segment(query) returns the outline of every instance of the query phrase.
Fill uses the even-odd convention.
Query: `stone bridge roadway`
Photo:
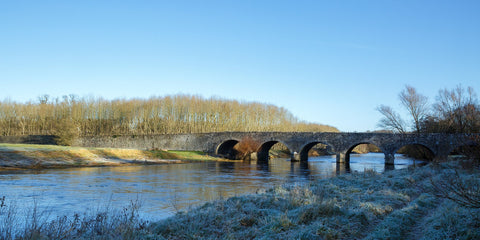
[[[325,144],[336,154],[338,163],[349,162],[349,156],[352,150],[359,144],[375,144],[385,155],[385,164],[394,164],[394,154],[402,147],[408,145],[420,145],[431,151],[435,161],[443,161],[456,147],[477,144],[471,140],[474,135],[478,138],[479,134],[472,135],[464,134],[442,134],[438,133],[426,134],[401,134],[379,133],[324,133],[302,132],[219,132],[217,133],[179,134],[144,136],[98,137],[80,139],[77,145],[88,147],[115,147],[145,149],[189,150],[202,151],[207,153],[226,156],[230,153],[235,145],[245,137],[249,137],[261,143],[256,154],[259,161],[267,161],[270,148],[275,144],[279,142],[285,145],[292,152],[291,160],[304,161],[308,160],[308,151],[315,145],[319,143]]]

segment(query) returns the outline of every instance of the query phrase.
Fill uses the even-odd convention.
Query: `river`
[[[128,205],[131,201],[138,200],[142,205],[140,212],[141,217],[154,221],[171,216],[178,210],[185,210],[191,206],[195,206],[207,201],[250,193],[282,184],[304,184],[315,179],[326,178],[352,171],[363,171],[368,168],[382,173],[385,169],[383,154],[370,153],[368,154],[352,154],[349,169],[343,165],[337,166],[335,156],[310,157],[308,163],[292,162],[286,159],[273,159],[266,165],[259,165],[255,163],[231,162],[205,162],[181,164],[154,165],[116,167],[99,167],[7,172],[0,172],[0,197],[5,196],[8,201],[14,203],[21,214],[27,214],[35,203],[41,211],[47,211],[49,216],[71,216],[75,213],[84,214],[92,213],[107,207],[120,209]],[[394,168],[398,169],[420,163],[396,154]]]

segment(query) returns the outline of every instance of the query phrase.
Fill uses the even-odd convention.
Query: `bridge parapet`
[[[214,133],[175,134],[139,136],[99,137],[86,137],[79,139],[75,145],[87,147],[103,147],[147,149],[185,150],[202,151],[211,154],[222,154],[218,150],[227,152],[245,137],[249,137],[261,143],[261,147],[257,151],[257,157],[268,159],[268,151],[272,145],[278,142],[283,143],[292,153],[291,160],[304,161],[308,159],[308,150],[318,143],[326,144],[337,156],[337,162],[348,162],[350,154],[354,147],[360,144],[375,144],[385,155],[386,164],[394,164],[394,155],[401,147],[414,144],[423,146],[431,151],[437,161],[444,160],[452,150],[459,146],[469,144],[478,144],[470,140],[474,135],[478,138],[479,134],[442,134],[438,133],[428,134],[400,134],[378,133],[343,133],[289,132],[219,132]]]

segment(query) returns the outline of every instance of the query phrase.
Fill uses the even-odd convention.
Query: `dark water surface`
[[[206,162],[182,164],[113,167],[103,167],[60,169],[33,171],[22,171],[6,173],[0,173],[0,197],[5,196],[7,200],[14,202],[19,210],[24,210],[24,215],[35,204],[42,210],[48,210],[51,216],[56,216],[89,213],[109,207],[120,209],[128,205],[130,201],[138,199],[142,204],[140,211],[142,217],[152,220],[157,220],[171,216],[177,211],[212,200],[251,193],[277,185],[286,184],[303,184],[312,180],[330,177],[350,171],[363,171],[368,168],[382,173],[385,169],[383,154],[371,153],[351,156],[350,168],[336,164],[335,156],[311,157],[307,163],[291,162],[286,159],[274,159],[265,165],[259,165],[255,163],[229,162]],[[420,163],[396,154],[394,169],[398,169]]]

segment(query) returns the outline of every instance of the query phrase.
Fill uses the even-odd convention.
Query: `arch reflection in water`
[[[271,159],[265,164],[258,164],[254,162],[207,162],[183,164],[88,168],[63,169],[34,171],[27,171],[0,174],[0,188],[7,199],[15,199],[19,204],[19,212],[33,203],[34,197],[40,208],[52,210],[51,216],[71,215],[91,210],[95,210],[98,206],[108,204],[112,207],[120,208],[128,205],[130,200],[138,198],[142,201],[141,216],[152,220],[156,220],[173,215],[177,209],[180,210],[222,197],[227,197],[256,192],[260,189],[267,189],[275,185],[305,183],[315,179],[325,178],[353,171],[363,171],[368,168],[381,172],[385,170],[383,154],[352,154],[350,165],[338,165],[334,156],[311,157],[308,162],[292,162],[287,159]],[[414,162],[410,159],[397,156],[395,168],[403,168]]]

